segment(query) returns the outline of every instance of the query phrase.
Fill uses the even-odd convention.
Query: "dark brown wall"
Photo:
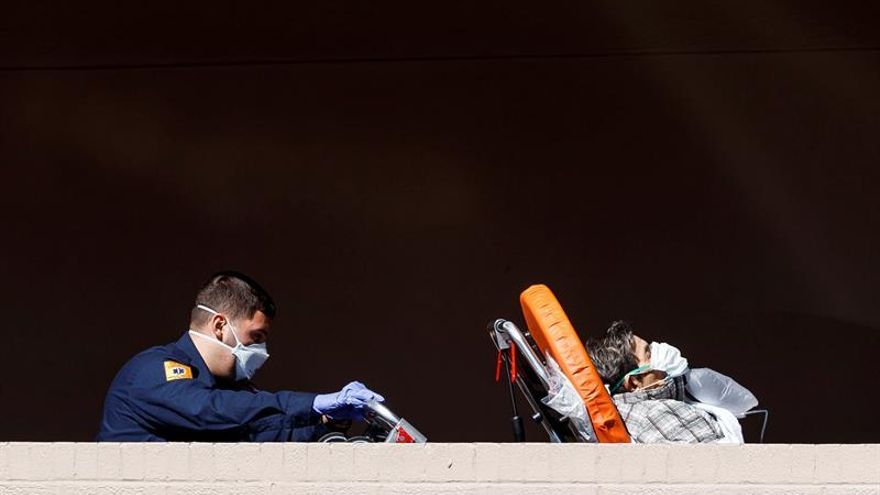
[[[195,288],[213,271],[232,267],[249,273],[269,287],[280,304],[269,364],[259,377],[263,387],[329,391],[356,377],[386,395],[390,405],[436,441],[484,441],[509,439],[505,390],[492,382],[494,358],[484,325],[498,316],[521,321],[516,296],[532,282],[551,285],[582,335],[600,333],[612,319],[632,319],[644,336],[676,343],[693,364],[715,367],[747,384],[771,411],[769,442],[878,442],[871,390],[880,322],[877,182],[880,68],[876,19],[867,7],[757,6],[649,7],[594,4],[563,8],[467,7],[286,7],[236,11],[208,6],[123,12],[112,6],[78,7],[31,4],[6,13],[0,55],[0,153],[5,188],[1,198],[5,376],[0,381],[0,440],[87,440],[94,434],[106,385],[123,362],[140,349],[174,339],[184,331]]]

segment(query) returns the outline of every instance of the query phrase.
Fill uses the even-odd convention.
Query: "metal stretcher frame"
[[[570,442],[577,441],[578,434],[567,421],[543,404],[540,399],[547,395],[549,388],[549,379],[544,362],[534,350],[534,344],[530,337],[522,332],[514,323],[503,319],[498,319],[489,325],[490,337],[497,350],[499,359],[503,363],[506,377],[510,388],[514,437],[516,441],[524,441],[524,431],[521,418],[518,413],[513,386],[514,382],[532,411],[531,419],[543,428],[553,443]],[[516,354],[525,360],[525,366],[516,367]]]
[[[529,332],[524,334],[512,323],[505,320],[497,320],[490,325],[490,335],[499,354],[499,365],[503,363],[507,371],[514,414],[514,431],[518,441],[522,435],[521,420],[516,412],[516,404],[513,394],[513,383],[517,384],[533,412],[532,419],[542,425],[550,437],[551,442],[586,441],[573,425],[543,404],[540,399],[547,395],[549,387],[548,373],[543,355],[551,356],[584,402],[592,428],[590,441],[629,443],[630,438],[625,426],[612,400],[594,367],[579,337],[550,289],[543,285],[535,285],[522,292],[520,299]],[[526,365],[512,373],[516,368],[516,358],[519,354]]]

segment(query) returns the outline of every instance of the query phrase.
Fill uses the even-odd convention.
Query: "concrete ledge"
[[[263,494],[300,493],[505,493],[622,494],[626,493],[723,494],[746,493],[769,494],[880,494],[880,445],[782,445],[712,446],[548,444],[450,444],[432,443],[421,445],[347,444],[184,444],[0,443],[0,495],[32,493],[141,493],[145,494],[222,493]]]

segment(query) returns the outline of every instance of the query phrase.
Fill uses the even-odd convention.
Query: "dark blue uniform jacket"
[[[250,382],[224,382],[214,379],[187,332],[177,342],[149,349],[139,354],[126,363],[114,379],[106,396],[98,441],[179,441],[194,442],[253,441],[257,442],[314,440],[326,431],[320,423],[320,415],[312,410],[314,394],[286,391],[273,393],[256,390]]]

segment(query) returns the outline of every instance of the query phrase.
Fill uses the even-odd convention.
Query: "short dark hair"
[[[589,340],[586,345],[590,357],[597,371],[605,384],[612,385],[616,384],[625,374],[639,366],[635,354],[632,324],[624,321],[615,321],[610,326],[603,337],[597,340]]]
[[[213,275],[198,291],[191,314],[191,322],[197,324],[204,324],[212,315],[208,312],[194,306],[204,305],[218,312],[224,313],[229,319],[252,318],[257,311],[261,311],[269,318],[275,318],[276,308],[274,301],[264,288],[248,276],[236,271],[223,271]]]

